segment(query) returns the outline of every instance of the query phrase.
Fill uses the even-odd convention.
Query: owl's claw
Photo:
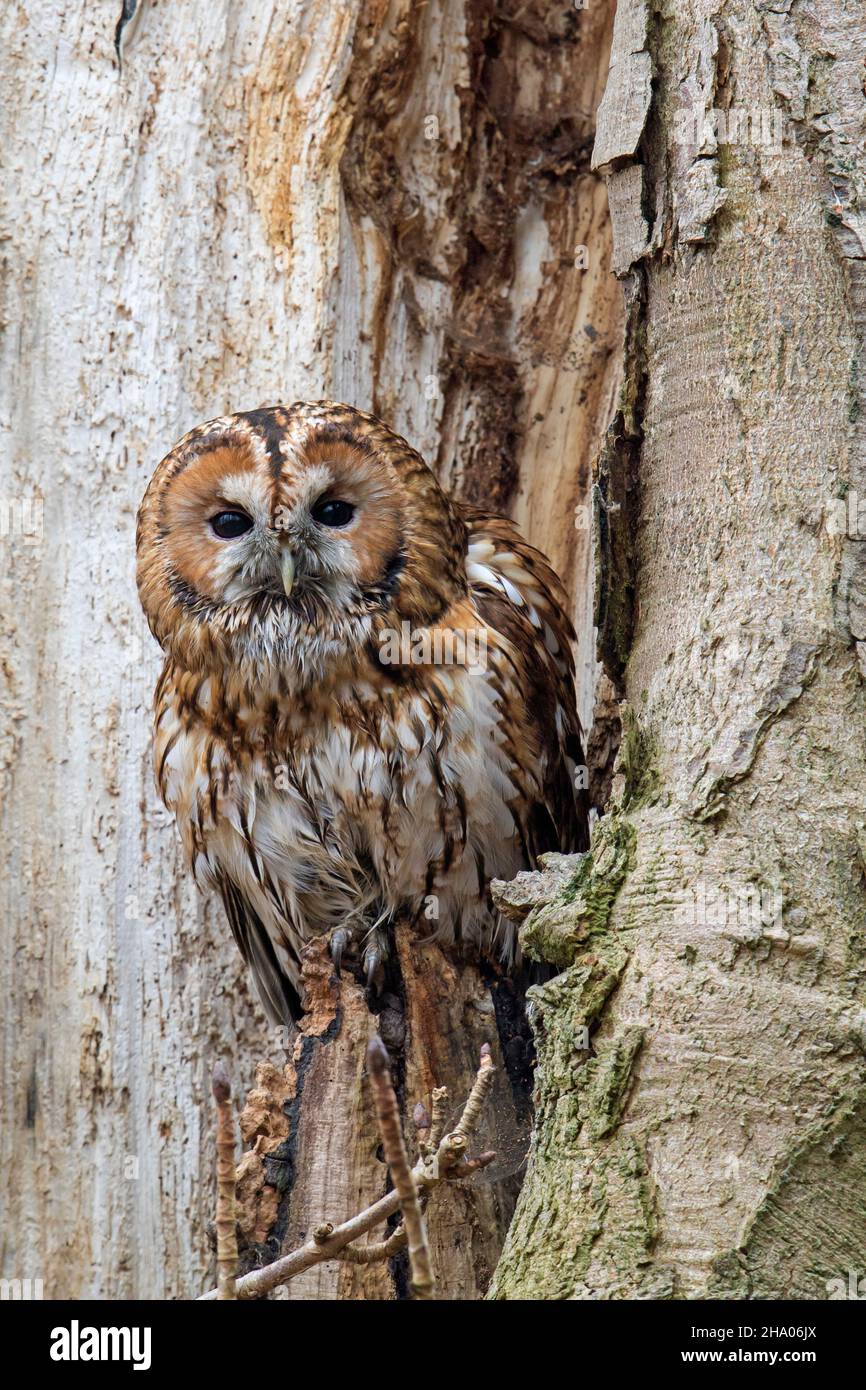
[[[330,941],[330,951],[336,977],[340,979],[342,958],[349,940],[349,932],[344,928],[339,928],[332,935]]]
[[[368,993],[376,994],[382,981],[384,953],[379,942],[375,938],[366,945],[363,955],[363,966]]]

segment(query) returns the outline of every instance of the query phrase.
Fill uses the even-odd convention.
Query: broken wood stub
[[[240,1121],[245,1150],[236,1175],[241,1272],[266,1264],[302,1243],[319,1222],[341,1222],[381,1197],[389,1186],[364,1065],[369,1037],[378,1032],[389,1050],[409,1154],[416,1154],[418,1141],[412,1115],[419,1100],[431,1112],[433,1088],[447,1086],[446,1127],[473,1083],[481,1044],[489,1042],[496,1068],[495,1087],[475,1148],[497,1150],[490,1179],[451,1184],[430,1196],[426,1219],[439,1299],[473,1300],[484,1296],[496,1264],[519,1191],[530,1126],[531,1047],[519,986],[489,965],[463,958],[407,930],[398,933],[390,977],[378,998],[371,998],[350,968],[337,979],[324,938],[306,949],[303,970],[306,1009],[285,1064],[260,1063]],[[405,1251],[386,1264],[323,1263],[303,1273],[277,1295],[293,1300],[394,1299],[409,1296]],[[380,1240],[388,1231],[377,1231],[369,1239]]]

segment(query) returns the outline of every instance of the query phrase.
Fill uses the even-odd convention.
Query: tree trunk
[[[3,13],[4,150],[13,185],[4,213],[3,472],[3,836],[4,897],[2,1079],[13,1110],[2,1136],[4,1275],[43,1279],[46,1297],[154,1298],[197,1295],[214,1274],[206,1235],[215,1193],[209,1074],[216,1056],[225,1059],[239,1095],[260,1071],[261,1106],[279,1127],[284,1053],[255,1004],[220,910],[197,898],[154,792],[150,762],[151,694],[160,661],[140,613],[133,580],[134,512],[154,464],[188,426],[217,414],[281,400],[330,396],[373,410],[406,435],[462,496],[513,512],[569,582],[579,637],[580,708],[588,724],[595,691],[589,532],[572,526],[619,385],[622,296],[610,275],[605,185],[589,167],[596,110],[607,70],[612,4],[550,12],[541,0],[449,0],[427,5],[379,0],[216,0],[205,6],[8,0]],[[345,1129],[340,1174],[308,1194],[309,1212],[282,1210],[286,1222],[329,1219],[370,1172],[369,1134],[362,1123]],[[492,1231],[470,1281],[465,1258],[442,1270],[443,1287],[476,1297],[496,1256]],[[432,1079],[427,1050],[406,1057],[406,1101]],[[343,1096],[360,1074],[344,1056]],[[442,1263],[451,1243],[444,1225],[436,1237]],[[249,1235],[272,1232],[270,1210]]]
[[[576,872],[551,871],[524,889],[526,944],[565,969],[535,1000],[540,1056],[536,1147],[493,1290],[499,1298],[827,1298],[866,1266],[866,1010],[866,861],[864,711],[866,616],[866,460],[864,94],[865,11],[857,0],[706,3],[620,1],[594,158],[608,175],[616,267],[625,284],[629,323],[622,404],[597,469],[599,652],[628,709],[611,805]]]

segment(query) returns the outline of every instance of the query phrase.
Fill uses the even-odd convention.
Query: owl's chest
[[[301,807],[306,825],[336,858],[342,855],[370,865],[383,886],[403,886],[410,895],[453,871],[465,859],[467,873],[477,881],[477,849],[496,857],[495,845],[505,848],[515,833],[509,802],[515,793],[493,693],[486,683],[462,671],[448,687],[448,699],[433,706],[423,695],[402,704],[388,720],[336,721],[321,731],[319,737],[285,749],[286,757],[273,768],[273,786],[262,792],[259,810],[272,835],[287,843],[296,839],[296,818]]]
[[[397,901],[447,886],[458,891],[477,891],[481,864],[489,875],[520,868],[511,804],[517,792],[495,692],[484,673],[459,672],[449,682],[441,679],[434,700],[421,693],[394,706],[357,707],[354,717],[332,717],[309,728],[289,728],[234,747],[191,720],[182,729],[170,714],[162,719],[156,746],[164,799],[175,812],[193,867],[204,882],[220,874],[273,881],[278,892],[316,896],[329,884],[357,890],[371,876],[387,897]]]

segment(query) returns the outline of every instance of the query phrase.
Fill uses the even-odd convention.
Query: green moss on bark
[[[588,1111],[587,1118],[589,1134],[593,1138],[601,1138],[613,1130],[618,1122],[624,1106],[634,1062],[644,1039],[644,1028],[632,1025],[617,1034],[604,1053],[598,1057],[595,1071],[588,1089]]]
[[[574,962],[580,952],[588,948],[606,933],[613,904],[633,858],[636,838],[633,826],[622,816],[614,814],[603,818],[599,824],[590,850],[582,859],[574,877],[557,899],[531,912],[520,932],[521,947],[532,957],[565,969]]]

